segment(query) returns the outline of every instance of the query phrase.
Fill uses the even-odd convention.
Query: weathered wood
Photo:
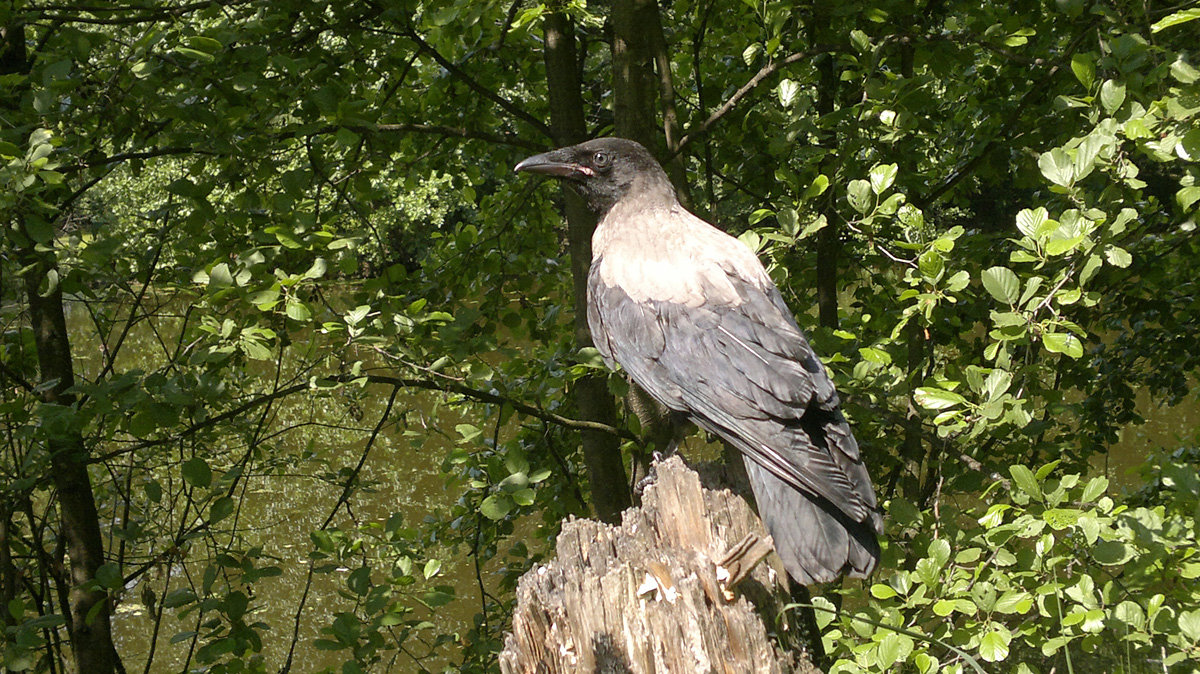
[[[619,528],[589,520],[570,520],[557,539],[557,560],[531,570],[519,581],[513,626],[499,660],[505,674],[547,674],[575,672],[725,674],[809,672],[818,671],[792,649],[779,647],[772,638],[797,641],[790,628],[775,621],[788,597],[778,582],[777,570],[768,564],[756,564],[770,540],[744,499],[725,490],[702,489],[698,475],[674,457],[657,465],[657,478],[644,495],[642,507],[626,510]],[[730,572],[740,574],[742,581],[731,590],[720,579]],[[734,568],[719,571],[718,560],[727,560]]]

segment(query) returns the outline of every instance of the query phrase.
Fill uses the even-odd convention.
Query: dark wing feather
[[[608,361],[617,361],[641,387],[670,408],[687,413],[702,426],[733,443],[755,463],[795,489],[826,500],[855,522],[877,521],[874,494],[852,435],[837,409],[838,400],[831,382],[773,286],[765,291],[723,269],[738,294],[738,303],[702,303],[697,307],[662,301],[635,301],[622,288],[606,286],[597,271],[602,260],[597,260],[589,280],[589,322],[598,348]],[[838,433],[826,433],[823,428],[831,419]]]

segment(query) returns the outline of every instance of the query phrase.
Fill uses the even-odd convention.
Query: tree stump
[[[529,571],[519,581],[513,625],[499,660],[504,674],[538,674],[603,672],[616,674],[671,673],[778,673],[818,671],[790,645],[800,642],[799,635],[778,617],[788,598],[772,565],[756,563],[772,548],[760,521],[742,498],[728,491],[703,489],[697,475],[676,456],[657,465],[657,480],[645,492],[642,507],[625,510],[620,528],[589,520],[570,520],[557,538],[557,560]],[[769,634],[786,645],[776,645]]]

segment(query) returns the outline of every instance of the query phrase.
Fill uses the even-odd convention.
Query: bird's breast
[[[771,283],[765,271],[753,253],[740,242],[677,206],[671,209],[624,212],[615,208],[600,223],[593,238],[593,258],[599,280],[610,288],[619,288],[635,302],[668,302],[691,307],[720,304],[737,305],[743,301],[733,282],[734,278],[763,288]]]
[[[619,288],[634,302],[663,302],[692,307],[716,303],[735,305],[740,303],[741,299],[726,274],[717,267],[707,265],[700,267],[692,261],[674,256],[661,256],[648,255],[643,251],[611,251],[597,260],[599,280],[610,288]]]

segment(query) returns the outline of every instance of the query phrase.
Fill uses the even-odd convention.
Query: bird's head
[[[562,148],[527,158],[516,165],[514,170],[546,175],[565,180],[581,194],[595,213],[602,215],[630,194],[649,199],[675,200],[675,192],[666,174],[648,150],[637,142],[621,138],[605,137]]]

